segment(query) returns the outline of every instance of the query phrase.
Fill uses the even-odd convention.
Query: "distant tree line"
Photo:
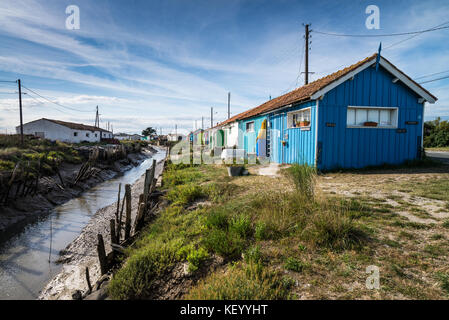
[[[424,147],[445,147],[449,146],[449,121],[446,120],[442,121],[439,116],[437,119],[432,121],[428,121],[424,123]]]

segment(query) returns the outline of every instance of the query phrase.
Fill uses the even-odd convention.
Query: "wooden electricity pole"
[[[309,24],[306,24],[305,27],[305,82],[306,86],[308,84],[309,68]]]
[[[231,92],[228,92],[228,120],[230,117],[230,106]]]
[[[211,129],[213,126],[213,107],[211,107]]]
[[[21,84],[21,80],[19,79],[17,80],[18,84],[19,98],[20,118],[20,127],[21,141],[22,146],[24,142],[23,127],[23,122],[22,105],[22,99]]]

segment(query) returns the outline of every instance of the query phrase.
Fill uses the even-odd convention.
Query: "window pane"
[[[368,110],[368,121],[373,122],[374,122],[378,123],[379,121],[379,110]]]
[[[349,108],[347,110],[347,125],[355,125],[356,123],[355,112],[356,114],[355,109]]]
[[[392,124],[391,121],[391,117],[392,111],[390,110],[381,110],[380,113],[380,125],[383,126],[388,126]]]
[[[303,112],[304,116],[304,121],[310,121],[310,110],[310,109]]]
[[[356,109],[356,125],[363,125],[367,120],[367,110],[365,109]]]

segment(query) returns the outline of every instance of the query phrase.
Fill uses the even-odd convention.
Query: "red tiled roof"
[[[364,64],[377,58],[377,53],[348,67],[312,82],[276,98],[268,101],[259,106],[236,115],[233,117],[219,124],[218,126],[222,126],[231,122],[248,118],[272,111],[287,105],[294,103],[303,102],[309,100],[315,93],[341,78]],[[428,91],[412,80],[389,62],[397,70],[406,76],[410,80],[427,93],[433,97]]]

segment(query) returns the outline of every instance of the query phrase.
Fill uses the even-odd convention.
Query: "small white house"
[[[118,133],[119,134],[114,134],[114,138],[120,141],[127,140],[138,141],[143,140],[144,137],[138,134],[134,134]]]
[[[172,134],[172,133],[167,135],[168,141],[181,141],[186,140],[186,136],[182,134]]]
[[[38,120],[33,121],[23,124],[23,130],[24,134],[31,135],[55,141],[56,140],[72,143],[89,142],[98,142],[102,139],[109,139],[113,138],[112,132],[97,127],[81,124],[43,118]],[[20,126],[16,126],[16,132],[20,134]]]

